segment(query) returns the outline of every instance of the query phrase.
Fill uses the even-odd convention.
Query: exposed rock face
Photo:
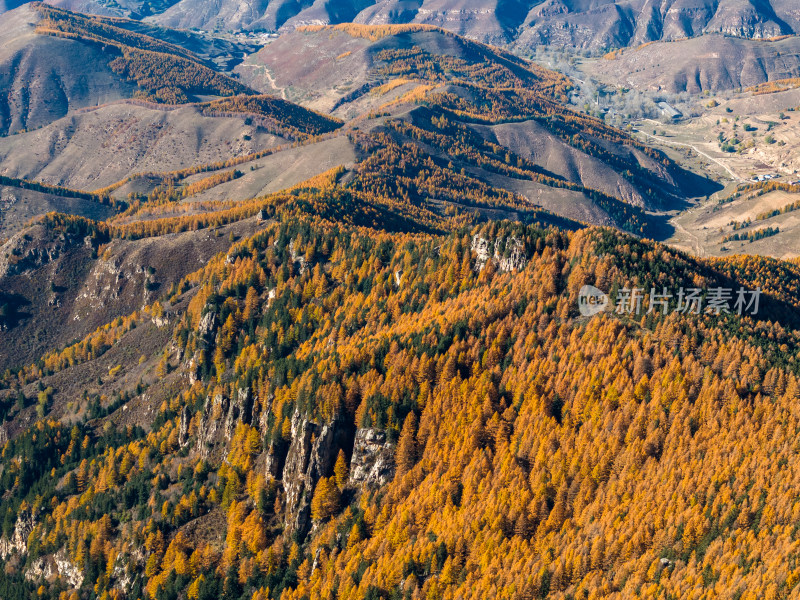
[[[29,512],[24,512],[19,515],[11,539],[0,539],[0,558],[4,559],[11,553],[16,552],[24,555],[27,551],[27,541],[29,536],[35,525],[33,517]]]
[[[296,411],[291,420],[291,431],[292,437],[282,476],[283,485],[286,497],[286,525],[289,530],[298,532],[302,538],[307,534],[311,525],[311,501],[315,487],[320,478],[330,472],[334,460],[333,446],[335,425],[320,425],[306,419]]]
[[[206,401],[202,418],[198,431],[197,442],[197,450],[203,458],[207,458],[220,430],[222,421],[227,413],[229,406],[229,400],[221,394],[215,394],[212,399],[210,396]]]
[[[188,362],[187,367],[188,380],[190,386],[197,382],[200,378],[199,366],[197,356],[193,356]]]
[[[65,552],[62,550],[54,555],[48,555],[40,557],[33,562],[31,566],[25,573],[25,577],[30,581],[36,582],[44,579],[50,581],[60,576],[71,588],[78,588],[83,584],[84,576],[80,569],[70,561],[68,559]]]
[[[266,453],[265,468],[266,476],[272,479],[278,479],[281,475],[285,457],[283,457],[274,443],[270,443]]]
[[[84,310],[95,310],[108,304],[114,303],[125,298],[137,299],[143,307],[154,299],[154,294],[150,289],[157,289],[157,285],[143,266],[130,256],[116,255],[106,260],[102,259],[95,261],[88,279],[89,284],[83,290],[80,297],[87,305]],[[169,314],[164,314],[159,317],[152,317],[153,323],[160,327],[166,326],[169,322]]]
[[[170,322],[170,315],[166,313],[161,316],[156,316],[152,317],[152,321],[156,327],[161,328],[166,327]]]
[[[798,32],[796,5],[790,0],[763,0],[747,2],[736,0],[662,0],[656,3],[643,0],[523,0],[517,2],[442,2],[438,0],[419,0],[415,2],[403,2],[399,0],[363,0],[359,2],[291,2],[245,3],[240,0],[209,4],[200,0],[180,0],[164,4],[167,10],[151,18],[156,22],[169,27],[211,29],[220,21],[235,29],[287,30],[298,26],[348,22],[382,25],[389,23],[422,23],[439,26],[481,41],[498,45],[515,41],[526,48],[545,43],[595,49],[612,46],[634,45],[658,39],[676,39],[699,34],[704,31],[723,31],[731,34],[761,37]],[[97,2],[105,10],[107,5]]]
[[[227,429],[235,429],[236,422],[241,422],[249,425],[258,421],[257,408],[249,388],[239,388],[236,394],[236,400],[231,404],[231,408],[228,415],[228,420]]]
[[[74,246],[80,244],[80,240],[75,236],[68,236],[63,233],[55,235],[47,231],[40,224],[30,229],[22,231],[11,237],[0,249],[0,278],[9,277],[30,271],[40,267],[55,260]]]
[[[213,398],[207,399],[197,436],[197,449],[204,458],[208,456],[212,447],[218,442],[223,440],[227,441],[232,438],[238,423],[250,424],[258,421],[257,408],[253,400],[252,394],[249,388],[240,388],[232,401],[222,394],[215,394]],[[187,442],[188,440],[188,414],[187,416]],[[183,425],[183,417],[182,415],[181,428]],[[181,439],[179,430],[179,440]]]
[[[472,241],[471,248],[477,255],[475,270],[480,272],[490,260],[494,261],[501,272],[524,269],[528,261],[523,242],[517,238],[513,237],[495,240],[494,242],[475,234]]]
[[[303,256],[296,252],[295,240],[291,240],[289,244],[289,248],[291,259],[295,264],[298,267],[300,275],[304,274],[307,267],[307,262],[304,256]]]
[[[356,430],[355,439],[350,467],[349,483],[354,484],[362,484],[370,486],[383,486],[393,478],[395,469],[394,456],[394,445],[386,440],[386,434],[383,430],[366,428]]]
[[[190,416],[188,407],[184,406],[181,412],[181,416],[180,420],[178,440],[181,447],[185,447],[188,443],[189,437],[189,428]]]
[[[209,311],[202,317],[197,329],[198,335],[203,342],[207,344],[213,341],[214,337],[219,326],[219,321],[215,312]]]

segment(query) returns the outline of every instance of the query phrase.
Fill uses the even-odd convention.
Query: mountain
[[[64,116],[71,110],[132,96],[136,88],[132,83],[120,78],[109,66],[111,59],[98,47],[52,36],[41,36],[35,32],[41,16],[29,3],[4,15],[0,23],[0,87],[3,91],[0,106],[0,132],[7,133],[40,126]],[[80,70],[74,69],[74,65],[80,65]]]
[[[332,28],[312,27],[287,33],[242,62],[227,76],[183,47],[138,31],[133,21],[83,16],[36,4],[8,14],[40,19],[29,27],[23,52],[35,53],[51,39],[75,48],[99,50],[98,63],[106,62],[119,84],[137,84],[128,97],[78,110],[67,101],[60,109],[69,114],[40,116],[16,109],[13,123],[41,120],[40,128],[0,139],[0,175],[95,193],[112,185],[117,201],[128,201],[125,194],[148,194],[161,182],[190,185],[193,166],[204,165],[202,172],[241,164],[241,176],[202,192],[195,201],[247,200],[280,190],[279,180],[291,186],[339,165],[354,170],[352,184],[369,193],[379,192],[374,174],[396,170],[395,149],[413,149],[422,173],[424,161],[434,160],[444,172],[453,170],[471,180],[467,188],[490,190],[508,207],[526,202],[567,219],[614,226],[655,236],[664,235],[663,218],[647,212],[681,207],[689,195],[713,192],[713,183],[700,180],[622,132],[561,106],[571,84],[563,77],[510,54],[433,27],[419,25],[371,27],[357,24]],[[468,205],[453,188],[423,189],[415,183],[406,192],[414,202]],[[18,78],[18,91],[36,105],[53,106],[52,97],[30,86],[31,77]],[[136,190],[124,182],[143,173],[154,175]],[[92,71],[80,75],[83,82],[95,79]],[[325,154],[324,149],[335,146],[344,153]],[[460,139],[458,147],[445,142],[452,135]],[[203,90],[203,101],[186,102]],[[341,138],[320,143],[314,136]],[[165,60],[155,69],[154,56]],[[365,162],[376,147],[383,150]]]
[[[204,78],[211,85],[239,85],[250,93],[199,102],[179,103],[179,93],[127,98],[77,110],[32,131],[17,133],[0,139],[0,174],[8,188],[0,238],[7,238],[1,282],[10,295],[5,336],[15,351],[0,357],[0,365],[10,366],[84,335],[107,320],[124,315],[178,283],[195,263],[191,258],[171,267],[154,256],[192,253],[204,261],[220,248],[201,229],[226,226],[217,235],[242,235],[229,228],[269,206],[304,206],[300,211],[357,225],[407,232],[443,232],[459,225],[504,217],[577,229],[584,223],[605,224],[652,236],[664,234],[663,217],[653,212],[683,205],[688,194],[714,185],[680,169],[671,160],[597,120],[567,110],[559,103],[571,86],[565,78],[499,50],[430,26],[353,26],[315,27],[289,33],[245,60],[230,77]],[[55,39],[79,47],[108,48],[121,43],[122,52],[158,52],[212,70],[185,48],[136,31],[131,21],[81,16],[36,4],[8,14],[40,17],[28,43],[37,52],[41,41]],[[29,232],[26,221],[54,210],[79,218],[51,228],[36,221]],[[50,281],[60,273],[72,273],[67,283],[47,293],[30,286],[30,281]],[[140,90],[162,90],[176,81],[165,74],[140,80]],[[321,185],[339,199],[332,204],[307,194]],[[146,275],[148,268],[158,274],[158,286]],[[256,92],[279,93],[289,100]],[[99,37],[109,42],[105,47],[94,42]]]
[[[286,146],[315,134],[332,131],[340,125],[338,121],[271,97],[252,96],[175,107],[137,101],[127,102],[122,101],[74,113],[37,130],[0,139],[0,159],[3,173],[9,176],[80,189],[97,190],[111,185],[135,173],[176,171],[199,164],[223,163],[227,160],[248,157],[266,149]]]
[[[722,188],[602,119],[567,108],[577,92],[567,77],[470,37],[503,41],[554,34],[538,18],[580,26],[558,29],[579,45],[606,44],[621,28],[605,18],[638,16],[638,3],[279,3],[243,4],[82,0],[67,6],[104,13],[93,17],[42,4],[23,5],[0,16],[3,135],[0,146],[0,592],[2,600],[241,600],[519,598],[795,598],[800,576],[796,539],[800,378],[800,263],[753,256],[704,259],[652,240],[670,235],[669,216]],[[710,199],[692,217],[699,223],[732,223],[741,245],[759,236],[745,216],[768,208],[794,220],[796,186],[773,182],[732,189],[722,202]],[[688,29],[750,16],[764,28],[790,26],[789,5],[699,2],[658,5]],[[286,30],[254,53],[247,42],[168,28],[156,22],[212,28],[214,15],[231,23]],[[602,66],[664,60],[654,48],[692,49],[712,38],[722,52],[729,38],[709,36],[613,53]],[[790,54],[792,39],[748,43],[752,60],[778,73],[777,52]],[[663,22],[649,33],[655,40],[673,35]],[[722,76],[699,75],[705,90]],[[689,66],[674,61],[673,82]],[[326,25],[339,19],[381,22]]]
[[[192,0],[157,2],[126,1],[118,3],[99,0],[55,0],[53,4],[69,9],[105,15],[128,16],[175,28],[197,28],[205,30],[289,30],[298,26],[355,22],[374,25],[415,23],[438,26],[477,40],[497,44],[513,44],[528,51],[540,44],[563,45],[591,50],[631,46],[658,40],[676,40],[708,33],[717,33],[748,38],[767,38],[798,33],[800,20],[792,0],[743,1],[739,0],[666,0],[656,3],[645,0],[617,1],[605,0],[496,0],[488,3],[471,0],[347,0],[340,2],[323,2],[274,0],[269,2],[218,0],[211,2]]]
[[[616,53],[607,60],[599,61],[594,65],[593,73],[604,81],[612,81],[621,86],[637,89],[664,90],[674,93],[689,92],[693,94],[747,88],[769,82],[800,77],[800,37],[788,37],[771,40],[750,40],[714,34],[680,41],[654,43]]]
[[[528,14],[516,42],[521,48],[532,48],[541,43],[593,49],[633,46],[660,40],[676,40],[711,33],[719,33],[739,37],[759,39],[796,34],[800,29],[800,19],[791,0],[770,0],[754,2],[735,0],[668,0],[657,3],[641,0],[623,3],[604,0],[547,0],[536,5]]]
[[[6,240],[29,224],[31,220],[45,213],[58,211],[82,216],[96,220],[105,220],[116,213],[113,200],[100,198],[88,193],[77,192],[73,190],[39,184],[32,184],[18,179],[0,176],[0,240]]]
[[[552,99],[562,98],[571,86],[565,78],[501,51],[465,39],[440,29],[419,26],[386,26],[378,29],[353,24],[331,27],[311,27],[285,34],[235,67],[241,81],[259,91],[277,94],[303,105],[347,119],[368,117],[360,129],[384,128],[387,124],[411,143],[422,140],[424,150],[474,174],[496,187],[509,188],[561,216],[598,223],[622,223],[616,210],[629,210],[615,201],[645,209],[680,205],[687,193],[711,189],[708,182],[703,183],[619,131],[565,109]],[[500,169],[476,156],[506,151],[513,164],[537,175]],[[611,199],[610,203],[587,197],[586,190],[593,190]],[[454,135],[465,145],[461,149],[447,145]],[[384,124],[384,112],[396,118]]]
[[[133,173],[176,170],[200,163],[214,163],[231,157],[248,155],[259,149],[277,146],[289,141],[255,126],[244,124],[247,117],[222,117],[206,116],[195,106],[168,111],[158,106],[142,106],[135,104],[119,103],[66,116],[37,130],[0,139],[0,158],[5,175],[79,189],[94,190],[109,186]]]
[[[34,3],[23,6],[5,15],[0,26],[0,39],[4,41],[0,55],[0,84],[3,91],[0,107],[0,132],[9,133],[41,127],[75,110],[133,97],[163,103],[183,103],[201,96],[230,96],[252,92],[180,46],[117,26],[118,21],[80,15]]]
[[[153,598],[285,598],[322,597],[373,598],[469,593],[485,597],[500,584],[533,599],[598,594],[610,597],[647,597],[656,592],[684,598],[692,588],[791,594],[799,582],[783,542],[793,518],[798,344],[797,266],[770,260],[701,261],[605,227],[574,231],[502,221],[456,229],[446,234],[412,234],[303,214],[313,205],[333,216],[345,198],[324,187],[298,194],[239,240],[216,238],[228,247],[161,295],[161,300],[114,320],[74,343],[0,379],[6,437],[0,480],[4,496],[3,550],[9,568],[0,571],[5,598],[56,597],[61,591],[84,590]],[[764,289],[756,315],[671,313],[579,315],[579,292],[586,283],[611,291],[612,307],[630,287],[676,291],[682,286]],[[50,219],[40,226],[55,238],[87,234],[103,246],[103,230],[81,230],[79,220]],[[121,251],[122,238],[111,232],[110,257]],[[741,456],[749,467],[733,470],[727,456]],[[345,215],[369,208],[357,203],[341,206]]]

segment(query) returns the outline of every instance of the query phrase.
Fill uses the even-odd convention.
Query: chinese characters
[[[644,288],[632,288],[624,287],[617,292],[615,312],[619,314],[628,314],[635,315],[656,313],[665,315],[670,313],[695,314],[721,314],[756,315],[759,309],[761,288],[752,291],[741,288],[737,290],[721,287],[705,289],[681,287],[675,294],[669,292],[666,287],[659,289],[653,287],[646,296]]]

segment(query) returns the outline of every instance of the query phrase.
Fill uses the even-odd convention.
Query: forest
[[[35,7],[42,17],[36,28],[37,33],[80,40],[85,43],[99,45],[109,56],[109,65],[113,71],[139,86],[141,99],[168,104],[187,103],[197,95],[210,95],[229,96],[254,93],[249,88],[207,66],[188,51],[169,43],[113,25],[113,20],[82,15],[36,2]]]
[[[242,241],[170,291],[170,298],[102,328],[77,344],[2,378],[11,417],[38,406],[43,419],[29,432],[7,443],[2,454],[3,528],[8,538],[19,523],[31,522],[25,565],[58,553],[80,572],[81,588],[99,597],[122,598],[121,582],[130,584],[126,597],[169,598],[476,598],[675,597],[725,597],[732,590],[742,598],[788,597],[800,579],[792,535],[799,513],[789,468],[796,460],[798,373],[797,309],[785,305],[798,278],[776,279],[778,265],[752,258],[752,265],[706,263],[609,229],[593,228],[570,232],[547,226],[500,222],[458,227],[446,234],[387,232],[300,214],[288,205],[275,209],[273,225]],[[88,388],[85,399],[67,409],[44,383],[60,372],[96,360],[157,315],[176,311],[170,345],[162,354],[156,376],[183,382],[188,358],[195,383],[181,386],[161,404],[150,430],[99,425],[144,388],[105,396]],[[393,450],[394,475],[382,489],[352,482],[349,475],[352,446],[333,441],[329,461],[307,492],[313,533],[307,537],[290,516],[290,483],[263,470],[265,457],[290,453],[298,416],[345,431],[384,430]],[[732,280],[766,289],[770,296],[758,318],[733,316],[649,315],[638,320],[608,313],[586,322],[577,315],[577,291],[586,281],[612,291],[628,286],[712,286]],[[481,265],[471,248],[479,238],[518,248],[526,263],[516,270],[502,271],[496,259]],[[226,417],[217,399],[240,397],[240,392],[252,397],[252,416]],[[218,544],[196,535],[190,524],[205,518],[223,523],[224,537]],[[59,578],[37,589],[39,597],[83,597]],[[231,423],[223,437],[208,436],[214,418]],[[91,229],[60,219],[61,226],[84,236]],[[13,558],[4,574],[11,582],[23,565]],[[8,584],[12,597],[27,597],[26,586]],[[219,324],[207,334],[199,325],[205,321]],[[198,453],[200,440],[209,440],[208,453]],[[72,410],[74,426],[62,425]]]
[[[43,273],[54,274],[42,292],[55,298],[45,308],[77,327],[61,279],[86,298],[96,283],[103,321],[0,373],[0,595],[3,600],[368,600],[788,599],[800,595],[800,496],[800,262],[754,257],[700,258],[645,238],[656,229],[644,208],[561,176],[480,132],[482,127],[533,120],[543,135],[602,161],[651,208],[662,209],[681,198],[674,161],[597,119],[570,111],[558,101],[571,90],[567,78],[446,32],[462,56],[437,55],[424,41],[441,30],[425,26],[304,27],[306,34],[348,35],[372,42],[377,73],[367,114],[347,122],[247,90],[183,49],[115,26],[113,19],[80,16],[40,4],[40,32],[107,45],[112,69],[140,85],[142,102],[185,103],[206,92],[223,98],[192,104],[206,115],[238,115],[286,138],[282,145],[157,173],[135,173],[92,193],[4,177],[0,183],[117,204],[120,212],[103,222],[52,211],[31,221],[42,248],[21,245],[0,258],[4,273],[18,265],[26,287]],[[757,312],[579,313],[579,295],[586,284],[607,292],[612,307],[626,290],[699,289],[744,288],[761,292]],[[336,136],[352,154],[279,191],[241,199],[203,200],[202,192],[260,173],[258,162],[290,149],[311,150]],[[546,194],[569,190],[601,209],[616,226],[594,226],[547,211],[520,193],[494,183],[500,179],[539,184]],[[147,261],[147,253],[196,260],[170,282]],[[22,298],[0,295],[0,327],[8,330],[24,320]],[[112,313],[124,285],[139,274],[143,282],[126,310]],[[410,82],[417,86],[381,106],[380,95]],[[747,186],[734,193],[756,194],[780,188]],[[200,256],[201,242],[222,252]],[[769,229],[734,234],[744,241]]]

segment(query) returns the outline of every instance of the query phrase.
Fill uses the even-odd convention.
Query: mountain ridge
[[[388,0],[335,3],[274,1],[263,3],[252,0],[221,0],[210,5],[198,0],[182,0],[160,4],[135,2],[111,5],[97,0],[53,0],[53,4],[66,8],[106,15],[138,17],[157,24],[180,28],[218,29],[290,30],[299,26],[342,23],[353,21],[372,25],[419,23],[441,26],[462,35],[498,45],[511,44],[521,49],[530,50],[539,44],[566,45],[581,49],[596,50],[633,46],[652,41],[673,40],[710,33],[719,33],[749,38],[768,38],[800,32],[800,18],[792,8],[791,0],[768,0],[757,3],[746,3],[735,0],[698,0],[692,3],[676,0],[661,2],[658,6],[644,0],[621,3],[605,0],[582,2],[575,0],[519,0],[484,3],[473,0],[424,0],[413,2]]]

